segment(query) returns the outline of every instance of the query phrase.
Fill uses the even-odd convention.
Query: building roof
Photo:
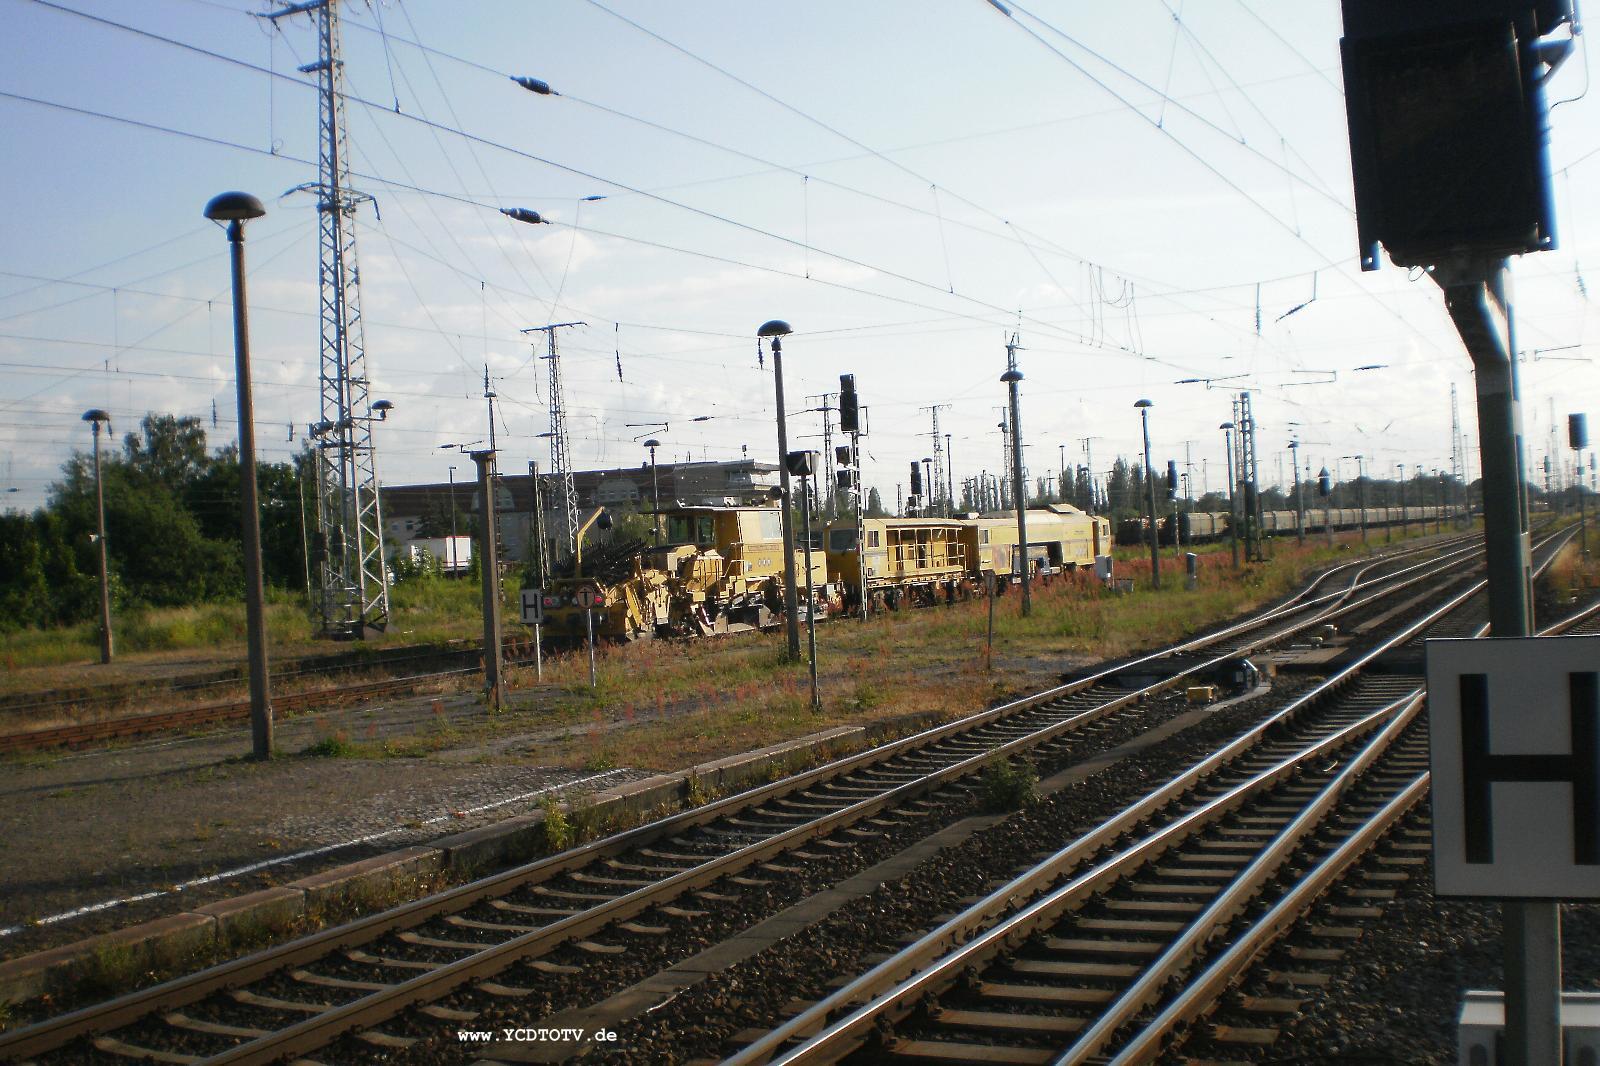
[[[650,464],[573,472],[574,487],[580,500],[592,503],[608,488],[617,489],[600,500],[605,503],[648,503],[658,489],[663,508],[680,501],[698,506],[702,500],[721,504],[726,497],[765,496],[770,486],[777,483],[777,465],[743,458],[736,461],[656,464],[654,488]],[[446,483],[382,486],[382,505],[386,516],[420,515],[434,507],[447,507],[453,490],[458,511],[473,511],[477,488],[475,476]],[[532,511],[532,478],[527,474],[502,472],[497,482],[502,495],[510,493],[509,508],[502,502],[501,509],[517,512]]]

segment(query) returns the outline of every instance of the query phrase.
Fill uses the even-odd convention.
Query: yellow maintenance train
[[[675,506],[658,512],[662,542],[585,572],[580,546],[572,575],[551,580],[544,596],[546,623],[553,636],[581,637],[586,631],[584,602],[599,601],[594,610],[595,635],[622,641],[661,636],[701,636],[775,627],[782,619],[784,569],[779,506]],[[1019,576],[1025,564],[1034,575],[1048,576],[1092,565],[1096,556],[1111,553],[1110,522],[1067,505],[1055,504],[1027,512],[1027,551],[1020,550],[1015,515],[970,515],[948,518],[873,518],[837,521],[825,526],[812,553],[808,586],[818,615],[859,609],[864,594],[875,609],[964,598],[985,590],[991,574],[1003,585]],[[795,550],[794,572],[806,575],[804,545]],[[865,551],[856,553],[858,527],[865,534]]]

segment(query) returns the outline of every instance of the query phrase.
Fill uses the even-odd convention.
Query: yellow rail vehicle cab
[[[645,552],[644,567],[666,573],[672,585],[670,628],[683,633],[709,634],[768,627],[776,623],[776,612],[781,609],[784,566],[781,510],[776,507],[705,507],[675,509],[663,512],[664,546]],[[823,553],[813,551],[810,581],[813,590],[827,586],[827,568]],[[803,546],[795,551],[794,571],[801,579],[806,573]]]
[[[830,524],[825,531],[825,547],[829,572],[844,585],[847,603],[859,603],[863,585],[862,562],[864,557],[866,594],[897,603],[904,594],[926,599],[935,597],[941,590],[950,592],[969,575],[968,553],[963,541],[964,521],[952,519],[868,518],[861,523],[865,538],[865,552],[857,553],[857,525],[852,519]]]

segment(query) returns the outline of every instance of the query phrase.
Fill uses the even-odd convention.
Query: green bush
[[[1036,801],[1037,773],[1031,763],[1021,759],[1014,761],[997,757],[987,765],[980,783],[980,792],[985,810],[994,813],[1018,810]]]

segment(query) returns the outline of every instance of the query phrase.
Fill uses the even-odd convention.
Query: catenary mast
[[[318,539],[313,548],[320,588],[318,607],[324,636],[357,637],[386,626],[389,613],[387,574],[371,423],[371,411],[360,302],[355,230],[356,209],[373,197],[350,188],[337,0],[312,0],[271,12],[270,19],[309,13],[318,39],[318,60],[299,69],[317,75],[319,95],[319,158],[317,182],[298,188],[316,194],[319,232],[320,421],[311,427],[318,459]]]

